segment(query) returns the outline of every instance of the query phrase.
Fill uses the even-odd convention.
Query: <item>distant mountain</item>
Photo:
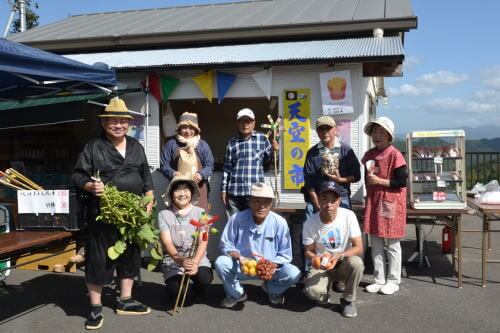
[[[475,140],[488,139],[492,139],[500,137],[500,126],[492,125],[484,125],[486,126],[474,127],[476,128],[470,127],[459,127],[464,130],[466,134],[466,140]],[[406,133],[399,133],[395,136],[400,139],[404,139],[406,137]],[[449,127],[445,129],[450,129]],[[440,128],[443,129],[445,128]]]
[[[466,139],[466,152],[500,152],[500,137],[495,137],[497,138],[490,139],[470,140]],[[400,150],[400,151],[405,152],[406,150],[406,141],[400,138],[396,138],[394,141],[394,146]]]

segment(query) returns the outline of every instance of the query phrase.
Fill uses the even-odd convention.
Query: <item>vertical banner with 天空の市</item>
[[[304,184],[304,177],[303,168],[307,151],[309,149],[310,121],[310,89],[291,89],[284,91],[284,126],[283,157],[284,169],[283,174],[284,182],[284,189],[300,189]]]
[[[332,71],[330,72],[320,73],[320,79],[322,104],[323,115],[332,115],[353,113],[352,82],[351,83],[350,71]]]

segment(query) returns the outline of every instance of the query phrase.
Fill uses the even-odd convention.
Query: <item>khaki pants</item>
[[[305,282],[304,292],[311,300],[325,302],[328,300],[329,290],[333,281],[344,281],[346,287],[343,296],[346,301],[353,302],[356,300],[356,290],[363,276],[364,266],[362,259],[356,256],[346,258],[332,270],[327,271],[312,269],[309,273]]]

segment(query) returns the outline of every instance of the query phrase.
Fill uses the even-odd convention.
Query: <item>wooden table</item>
[[[469,207],[473,209],[476,215],[482,219],[482,230],[480,230],[482,233],[482,286],[486,288],[486,283],[487,263],[499,263],[499,260],[488,259],[488,252],[491,251],[490,240],[491,242],[490,235],[491,232],[500,232],[500,230],[490,230],[490,222],[495,221],[500,221],[500,204],[485,204],[481,203],[478,199],[474,198],[468,198],[468,203]],[[469,232],[473,232],[478,230],[468,230]]]
[[[14,231],[7,234],[0,235],[0,260],[10,258],[15,258],[25,253],[47,248],[53,248],[63,243],[76,238],[79,234],[78,232],[56,231]]]

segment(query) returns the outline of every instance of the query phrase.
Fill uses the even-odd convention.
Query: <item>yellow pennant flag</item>
[[[194,77],[193,78],[193,79],[199,88],[211,103],[212,103],[213,93],[213,72],[214,71],[210,70]]]

